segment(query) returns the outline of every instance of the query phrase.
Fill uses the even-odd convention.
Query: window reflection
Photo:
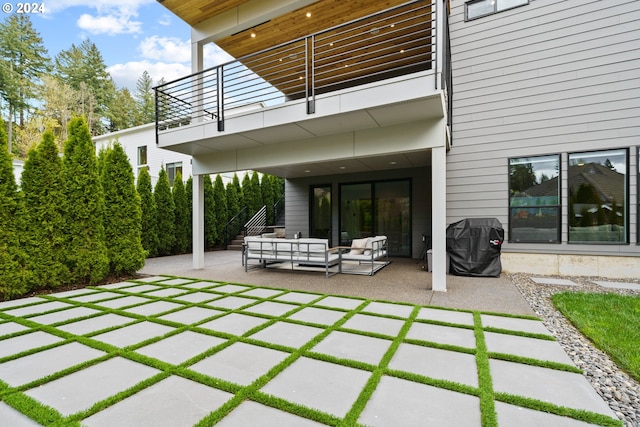
[[[510,242],[559,242],[559,155],[550,156],[515,158],[509,160],[510,216]]]
[[[569,154],[569,242],[627,242],[626,228],[627,182],[627,153],[625,149],[577,153]]]

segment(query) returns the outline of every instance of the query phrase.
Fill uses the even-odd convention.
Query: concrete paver
[[[50,382],[36,388],[27,390],[25,394],[55,409],[64,415],[69,415],[89,408],[94,404],[111,396],[127,389],[142,381],[160,372],[154,368],[122,358],[116,357]]]
[[[398,334],[405,322],[404,320],[386,318],[362,314],[356,314],[341,326],[344,328],[376,333],[385,335],[394,336]]]
[[[602,281],[593,281],[598,285],[606,288],[625,289],[636,290],[640,290],[640,284],[636,283],[624,282]]]
[[[455,324],[466,325],[472,326],[474,322],[473,314],[466,312],[460,312],[448,310],[429,308],[424,307],[420,309],[416,318],[422,320],[430,320]]]
[[[346,359],[368,363],[377,366],[393,341],[383,339],[355,334],[338,331],[333,331],[319,343],[312,348],[311,351],[330,355],[342,359]]]
[[[240,342],[236,342],[217,353],[202,360],[190,366],[189,369],[214,378],[219,378],[237,384],[246,386],[250,384],[262,375],[266,374],[269,370],[289,356],[289,353],[267,348],[244,343]]]
[[[220,407],[234,395],[230,393],[208,387],[199,383],[175,376],[171,376],[106,409],[82,421],[83,425],[90,427],[110,427],[115,426],[124,427],[156,426],[190,427],[214,410]]]
[[[407,334],[407,338],[430,342],[464,347],[469,348],[476,348],[476,342],[473,330],[432,324],[418,323],[414,323],[410,328]]]
[[[427,377],[446,380],[468,385],[474,387],[478,387],[478,375],[476,366],[475,355],[409,344],[401,344],[388,365],[391,369],[420,374]]]
[[[62,338],[40,331],[33,332],[6,339],[1,342],[0,349],[0,358],[21,353],[22,352],[50,345],[62,341]]]
[[[535,283],[542,284],[562,286],[576,286],[578,285],[574,282],[568,279],[561,279],[545,277],[531,277],[531,280],[535,282]]]
[[[334,278],[320,283],[327,293],[312,292],[154,275],[148,278],[100,287],[0,303],[0,379],[9,387],[0,393],[23,393],[59,411],[63,417],[82,411],[161,372],[164,366],[159,361],[183,365],[177,373],[171,371],[108,407],[92,410],[81,423],[91,426],[112,425],[193,425],[230,400],[237,387],[240,392],[261,378],[260,403],[251,400],[252,391],[217,424],[224,427],[253,425],[270,426],[292,425],[313,427],[321,424],[304,417],[295,404],[342,418],[359,407],[352,415],[367,426],[430,425],[481,426],[479,397],[425,384],[431,379],[473,388],[480,387],[477,371],[473,313],[420,306],[415,321],[408,318],[416,306],[332,295]],[[616,417],[604,401],[593,390],[584,375],[489,358],[493,390]],[[550,335],[541,321],[480,313],[483,331],[488,351],[568,364],[572,363],[557,342],[522,336],[528,334]],[[533,422],[550,427],[579,427],[589,425],[576,420],[495,402],[499,425],[529,425]],[[11,427],[39,425],[0,401],[0,425],[9,419]],[[38,330],[29,331],[32,322],[43,322],[48,331],[92,336],[88,341],[63,343],[63,338]],[[393,348],[387,371],[367,393],[361,394],[374,369]],[[306,352],[298,349],[347,316],[348,320]],[[394,263],[373,277],[350,278],[355,281],[368,279],[366,288],[395,267]],[[391,345],[404,325],[409,326],[405,340],[396,347]],[[78,365],[105,355],[110,350],[109,358],[79,370]],[[12,388],[43,379],[43,385],[26,390]],[[77,370],[52,380],[47,376],[75,366]],[[473,353],[433,347],[441,344],[464,347]],[[269,278],[293,278],[298,276],[270,271]],[[490,293],[488,280],[481,291],[473,294],[474,299]],[[303,275],[305,285],[312,281],[312,273]],[[99,307],[117,312],[100,314]],[[207,356],[191,365],[190,358]],[[159,319],[176,323],[171,326],[161,324]],[[139,316],[157,316],[141,322]],[[508,292],[507,299],[516,297],[518,293]],[[281,408],[279,398],[290,403]],[[276,351],[271,345],[287,346]],[[360,397],[362,406],[352,406]],[[500,280],[500,290],[508,285]],[[430,322],[446,322],[449,327]],[[166,336],[181,327],[178,334]],[[143,348],[135,345],[147,341]]]
[[[392,377],[384,376],[367,404],[358,421],[366,425],[378,427],[417,426],[437,426],[476,427],[480,426],[479,397],[468,395]]]
[[[206,351],[211,348],[223,343],[225,339],[190,331],[186,331],[163,339],[157,342],[142,347],[136,350],[139,353],[176,365],[180,364]]]
[[[488,351],[492,352],[516,355],[543,361],[551,361],[574,366],[573,362],[562,348],[556,341],[552,341],[526,337],[488,332],[484,332],[484,336]]]
[[[345,416],[357,398],[371,374],[370,372],[303,357],[301,357],[263,387],[262,391],[293,402],[337,416]]]
[[[321,427],[326,425],[288,413],[251,401],[246,401],[241,404],[220,422],[215,426],[220,427],[245,427],[254,424],[258,419],[260,427],[281,427],[285,426],[308,427]]]
[[[495,392],[504,392],[536,399],[558,405],[597,412],[612,417],[616,416],[590,385],[584,376],[580,374],[561,371],[499,360],[490,360],[491,373]]]

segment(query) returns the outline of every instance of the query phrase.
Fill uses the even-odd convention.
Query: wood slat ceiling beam
[[[202,22],[210,18],[248,2],[250,0],[159,0],[157,1],[188,24],[193,27]]]

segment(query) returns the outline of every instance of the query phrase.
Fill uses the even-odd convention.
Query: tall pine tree
[[[109,261],[106,247],[103,221],[104,217],[104,197],[99,175],[95,151],[86,119],[77,117],[69,123],[68,133],[69,137],[66,141],[62,168],[65,190],[65,216],[67,243],[68,265],[74,282],[89,283],[93,284],[101,281],[106,277],[109,271]]]
[[[147,168],[142,168],[139,173],[137,185],[137,189],[141,202],[141,212],[142,216],[141,225],[141,237],[142,245],[149,257],[153,257],[157,255],[158,243],[157,218],[157,209],[150,177]]]
[[[175,241],[175,207],[167,174],[164,168],[161,168],[158,181],[154,190],[154,194],[157,210],[157,219],[158,243],[157,254],[161,256],[170,255],[172,251]]]
[[[26,289],[25,285],[24,256],[21,246],[20,234],[23,230],[20,222],[23,215],[23,211],[17,190],[11,157],[8,151],[7,137],[4,124],[0,118],[0,301],[24,294]]]
[[[141,202],[135,187],[132,168],[124,149],[117,141],[105,156],[102,174],[102,182],[105,199],[105,211],[104,222],[107,252],[109,259],[111,273],[117,275],[132,275],[144,265],[145,253],[141,241]]]
[[[190,252],[193,246],[193,179],[190,175],[185,186],[186,194],[188,209],[188,245]]]
[[[65,230],[65,217],[64,208],[65,202],[64,185],[62,173],[62,161],[59,156],[59,152],[52,133],[48,131],[43,134],[42,140],[36,149],[30,151],[23,170],[21,184],[25,205],[27,222],[25,234],[26,240],[25,247],[28,257],[30,276],[29,290],[41,288],[54,288],[69,282],[69,270],[66,264],[67,252]]]

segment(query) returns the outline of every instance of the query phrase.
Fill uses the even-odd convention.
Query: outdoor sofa
[[[246,236],[245,241],[245,246],[243,250],[243,262],[246,272],[251,267],[260,267],[265,268],[268,264],[290,262],[292,269],[297,265],[323,267],[327,278],[338,272],[329,270],[340,263],[340,252],[329,247],[328,239],[308,238],[290,239],[256,236]]]
[[[242,260],[246,272],[251,268],[265,268],[269,265],[273,264],[289,262],[293,270],[295,266],[316,267],[323,268],[327,278],[337,273],[361,274],[372,275],[388,263],[387,240],[386,236],[379,236],[362,239],[354,239],[352,246],[329,247],[328,239],[312,238],[287,239],[273,237],[270,233],[262,236],[245,236]],[[330,270],[337,265],[337,271]]]

